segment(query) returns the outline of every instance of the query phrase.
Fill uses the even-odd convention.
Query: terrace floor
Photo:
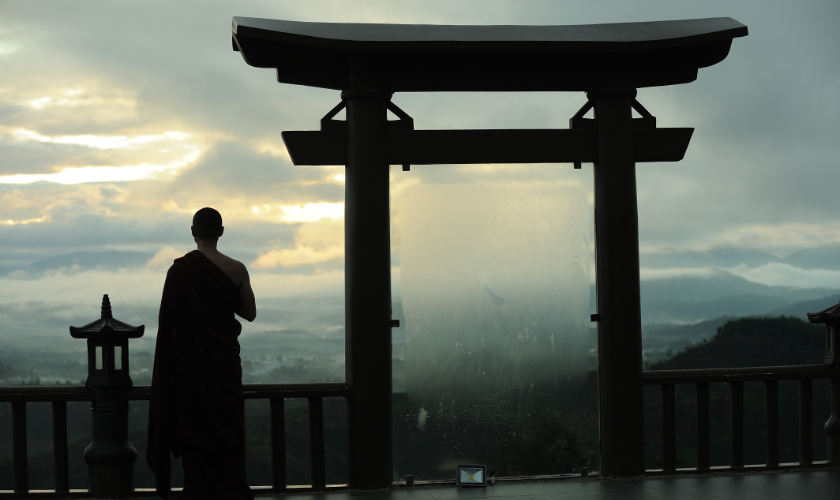
[[[366,492],[338,491],[312,493],[257,495],[257,499],[281,498],[287,497],[291,500],[448,500],[490,498],[512,498],[518,500],[568,499],[581,500],[634,500],[638,499],[701,500],[820,500],[840,497],[840,468],[775,472],[687,475],[630,479],[609,479],[598,476],[557,480],[500,482],[495,485],[484,487],[458,487],[447,485],[403,487],[391,490]]]

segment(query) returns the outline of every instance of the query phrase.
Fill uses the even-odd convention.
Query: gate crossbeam
[[[593,163],[598,161],[598,128],[574,129],[421,130],[386,130],[385,160],[389,164],[396,165],[533,163]],[[284,131],[282,136],[293,163],[297,165],[347,165],[348,132],[340,130],[317,131]],[[633,127],[633,158],[635,162],[675,162],[683,159],[693,132],[694,128],[672,128],[652,129],[639,124]]]

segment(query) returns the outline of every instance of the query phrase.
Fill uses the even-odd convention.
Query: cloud
[[[658,119],[659,127],[695,126],[695,135],[683,163],[637,165],[641,247],[696,251],[697,262],[667,264],[677,269],[710,265],[698,255],[717,245],[746,246],[777,256],[802,248],[840,241],[840,225],[835,221],[840,201],[833,191],[840,145],[832,136],[840,127],[837,47],[840,40],[835,24],[840,6],[831,0],[813,2],[806,10],[795,4],[715,1],[698,3],[607,1],[585,6],[573,2],[433,1],[416,4],[385,0],[352,5],[338,1],[297,2],[194,3],[56,4],[47,10],[27,3],[4,4],[0,109],[0,175],[74,176],[97,173],[84,184],[0,185],[0,220],[16,224],[0,224],[0,250],[4,255],[44,257],[79,249],[118,248],[155,252],[191,242],[187,228],[193,209],[213,205],[224,212],[227,230],[220,244],[232,253],[273,263],[275,272],[315,272],[323,265],[337,265],[341,241],[308,241],[304,235],[312,207],[337,208],[345,200],[340,167],[294,167],[290,162],[279,137],[283,130],[316,130],[320,118],[341,98],[336,91],[277,84],[273,71],[248,67],[230,47],[230,17],[237,15],[310,21],[463,24],[568,24],[712,17],[724,12],[749,26],[751,36],[735,41],[728,59],[701,72],[697,81],[688,85],[639,90],[639,99]],[[417,128],[562,128],[586,98],[580,93],[408,93],[394,95],[394,101],[415,119]],[[411,172],[392,171],[393,246],[399,251],[399,195],[406,186],[425,183],[579,183],[592,198],[591,165],[575,171],[569,165],[413,166]],[[150,172],[73,170],[67,168],[171,165],[189,153],[176,148],[187,142],[203,151],[194,163],[159,181],[144,178]],[[134,138],[158,137],[177,129],[191,139],[142,142]],[[282,207],[300,207],[301,214],[281,218]],[[28,130],[35,139],[16,140],[13,130]],[[96,30],[78,30],[79,24],[97,26]],[[132,19],[131,23],[114,24],[112,19]],[[281,263],[312,262],[288,268]],[[253,206],[273,208],[256,214]],[[167,33],[150,39],[149,32]]]
[[[183,256],[188,252],[184,249],[175,249],[177,248],[166,246],[159,251],[147,262],[146,267],[147,269],[155,271],[165,271],[172,265],[174,260]]]
[[[0,344],[5,345],[12,343],[54,347],[63,349],[76,347],[67,330],[69,325],[80,326],[98,318],[102,295],[109,294],[115,317],[132,325],[146,324],[145,338],[132,342],[132,349],[153,349],[156,334],[158,309],[165,278],[165,269],[146,268],[122,269],[117,272],[97,270],[84,270],[71,274],[61,271],[48,273],[38,280],[30,280],[0,277]],[[248,332],[276,331],[292,327],[305,327],[308,321],[324,323],[324,314],[343,311],[344,275],[342,271],[331,271],[315,275],[299,274],[276,274],[261,272],[252,274],[251,281],[257,300],[258,311],[265,311],[252,323],[246,323],[243,328]],[[282,309],[284,314],[271,314]],[[163,258],[164,252],[155,257]],[[78,349],[85,349],[82,342]]]
[[[316,249],[324,249],[334,247],[343,247],[344,243],[344,226],[343,221],[327,218],[314,223],[301,224],[297,230],[294,239],[296,244]]]
[[[750,281],[770,286],[788,286],[806,288],[816,288],[820,287],[833,288],[840,286],[840,271],[821,269],[801,269],[785,263],[771,263],[753,268],[742,265],[727,269],[731,273],[742,277]]]
[[[195,165],[178,176],[168,190],[189,197],[194,193],[198,194],[210,191],[222,192],[229,197],[245,195],[255,200],[271,199],[275,205],[278,198],[287,200],[284,204],[317,201],[338,201],[343,199],[343,187],[331,179],[332,170],[319,167],[294,167],[286,156],[281,156],[259,152],[257,144],[252,145],[226,140],[221,140],[213,144]],[[312,196],[318,196],[321,200],[312,200]],[[251,203],[249,209],[256,204]]]
[[[24,141],[28,140],[60,144],[75,144],[100,149],[112,149],[116,148],[129,149],[137,149],[138,147],[175,141],[183,141],[192,135],[177,131],[169,131],[155,135],[144,135],[132,137],[122,136],[106,136],[84,135],[49,137],[33,131],[19,128],[12,131],[12,135],[15,139]]]
[[[342,222],[327,218],[317,222],[313,222],[301,224],[297,230],[294,239],[294,247],[289,248],[273,249],[260,255],[251,265],[256,269],[271,269],[282,266],[286,268],[334,262],[343,266],[343,261],[337,262],[344,257],[344,230]],[[274,241],[278,245],[282,245],[282,241]]]
[[[713,277],[720,274],[720,270],[716,268],[695,268],[697,267],[654,269],[642,267],[640,270],[640,279],[648,281],[668,279],[678,277]]]
[[[344,257],[344,247],[330,247],[323,250],[318,250],[308,247],[297,247],[292,249],[273,250],[259,256],[251,265],[257,269],[270,269],[278,266],[289,267],[293,267],[308,264],[315,264],[327,262]]]
[[[742,247],[731,245],[723,245],[704,249],[692,250],[681,248],[648,248],[640,250],[640,264],[642,268],[657,269],[669,269],[715,267],[731,267],[742,264],[752,267],[772,262],[780,261],[779,257],[752,247]]]
[[[12,155],[5,167],[6,175],[0,174],[0,184],[25,184],[42,181],[70,184],[89,182],[103,182],[126,181],[171,176],[180,169],[196,160],[201,151],[201,145],[192,140],[190,134],[178,131],[169,131],[158,134],[134,135],[68,135],[46,136],[35,131],[22,128],[0,128],[0,146],[9,145],[13,151],[24,152],[21,156]],[[72,160],[94,160],[94,165],[73,165]],[[117,166],[113,163],[133,161],[138,163]],[[90,150],[105,150],[104,154],[90,154]],[[51,149],[55,154],[42,154]]]
[[[177,171],[195,160],[201,152],[195,151],[168,164],[159,165],[144,163],[137,165],[113,166],[92,166],[63,168],[60,172],[51,174],[19,174],[4,176],[0,176],[0,183],[7,184],[27,184],[40,181],[54,182],[61,184],[74,184],[98,182],[122,182],[156,178],[162,176],[175,174]]]
[[[344,218],[344,203],[334,203],[323,202],[319,203],[307,203],[303,205],[281,205],[272,207],[271,205],[255,206],[251,208],[255,214],[268,213],[278,208],[280,213],[279,219],[286,222],[317,222],[326,218],[335,220]]]

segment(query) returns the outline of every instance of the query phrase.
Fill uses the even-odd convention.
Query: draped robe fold
[[[180,498],[225,498],[231,500],[253,498],[244,476],[244,407],[242,395],[240,348],[238,340],[242,325],[233,317],[240,297],[238,286],[220,269],[197,249],[174,261],[167,274],[160,308],[149,412],[147,463],[153,471],[158,494],[166,500],[170,490],[170,453],[176,457],[181,456],[185,471],[185,488]]]

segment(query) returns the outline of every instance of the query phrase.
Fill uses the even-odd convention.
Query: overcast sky
[[[695,127],[694,135],[683,162],[637,165],[641,246],[643,252],[703,251],[722,246],[753,248],[781,257],[794,251],[840,241],[840,198],[837,194],[840,120],[840,4],[836,1],[505,1],[344,1],[14,2],[0,2],[0,266],[12,267],[75,251],[134,250],[158,255],[140,271],[56,274],[24,282],[22,274],[0,279],[0,304],[84,295],[95,297],[106,285],[123,291],[124,300],[152,304],[158,300],[163,269],[192,246],[188,231],[192,212],[209,205],[222,211],[227,229],[219,248],[243,259],[254,272],[259,293],[278,297],[301,293],[340,294],[343,287],[343,167],[293,167],[280,138],[280,131],[316,129],[320,118],[339,101],[339,92],[277,84],[272,70],[250,68],[231,47],[231,17],[240,16],[309,21],[445,24],[583,24],[731,16],[749,27],[749,37],[735,39],[727,60],[700,71],[696,83],[639,91],[638,99],[656,118],[659,127]],[[394,101],[413,117],[417,128],[564,128],[585,99],[583,93],[443,94],[395,94]],[[393,195],[411,183],[549,183],[582,187],[591,195],[591,166],[577,172],[569,166],[420,167],[392,174]],[[755,269],[741,273],[758,281],[827,286],[811,273],[770,278]]]

